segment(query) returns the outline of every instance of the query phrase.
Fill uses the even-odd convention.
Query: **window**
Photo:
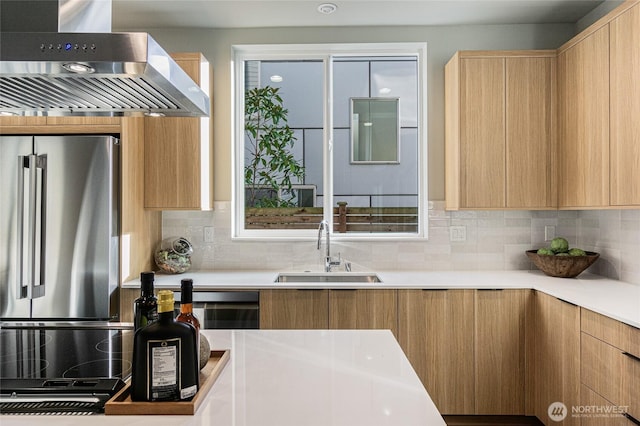
[[[426,159],[425,69],[426,45],[422,43],[397,44],[299,45],[258,45],[234,46],[234,211],[233,236],[253,238],[297,238],[316,237],[319,222],[327,220],[338,238],[407,238],[426,237],[425,211],[427,202]]]

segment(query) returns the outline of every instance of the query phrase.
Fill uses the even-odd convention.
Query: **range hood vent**
[[[176,63],[148,33],[25,32],[3,32],[0,36],[0,115],[51,115],[62,116],[158,114],[168,116],[186,116],[195,117],[208,116],[210,111],[210,101],[208,96]],[[70,5],[90,7],[95,1],[60,0],[60,9],[64,3],[68,11]],[[3,9],[3,21],[7,16],[7,10]],[[97,0],[103,8],[105,0]],[[31,3],[24,1],[7,3]]]

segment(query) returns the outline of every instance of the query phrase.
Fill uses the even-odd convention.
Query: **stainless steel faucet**
[[[319,223],[318,233],[317,248],[319,251],[321,247],[322,232],[324,229],[326,238],[326,251],[325,255],[324,264],[325,272],[331,272],[333,266],[337,266],[341,264],[340,256],[337,260],[331,257],[330,244],[330,228],[328,223],[325,219]]]

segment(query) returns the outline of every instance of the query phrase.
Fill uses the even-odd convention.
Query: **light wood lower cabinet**
[[[265,329],[391,329],[439,411],[446,415],[534,415],[546,425],[632,425],[634,421],[622,416],[612,416],[601,424],[598,417],[584,416],[586,407],[611,404],[625,409],[630,417],[640,418],[640,330],[545,294],[527,289],[477,290],[462,289],[436,290],[383,289],[337,290],[307,290],[273,289],[260,292],[260,326]],[[563,402],[568,412],[560,423],[549,416],[549,407],[556,402]]]
[[[578,413],[570,413],[569,415],[575,414],[580,420],[580,426],[632,426],[635,424],[619,412],[619,408],[599,395],[588,387],[582,384],[580,392],[581,392],[580,407]]]
[[[333,289],[329,291],[329,329],[390,329],[397,338],[397,290],[389,289],[364,289],[360,290],[352,289],[337,290]]]
[[[260,291],[260,327],[266,329],[390,329],[397,336],[397,290],[391,289],[353,289],[327,290],[305,289],[292,290],[288,289],[274,289]]]
[[[581,382],[585,385],[594,390],[603,397],[608,400],[614,402],[620,402],[622,389],[621,384],[622,367],[623,357],[619,349],[597,339],[589,334],[583,333],[581,343]]]
[[[526,334],[526,322],[529,290],[399,290],[398,301],[398,334],[400,344],[439,410],[443,414],[498,414],[525,415],[526,376],[525,372]]]
[[[634,420],[626,420],[630,423],[640,424],[640,330],[583,308],[582,311],[581,375],[582,389],[586,388],[595,393],[615,407],[619,407]],[[583,400],[589,395],[587,391],[587,396],[582,395]]]
[[[548,426],[558,424],[549,417],[548,412],[549,406],[555,402],[562,402],[570,410],[579,403],[580,387],[580,308],[556,298],[539,292],[535,292],[533,305],[534,313],[534,323],[530,326],[534,333],[534,342],[530,352],[533,357],[534,380],[533,385],[534,415]],[[561,423],[565,425],[579,425],[579,419],[569,416]]]
[[[329,290],[272,289],[274,290],[260,290],[260,329],[327,329],[329,324],[328,313],[328,300]]]
[[[476,414],[492,414],[525,415],[525,366],[527,298],[531,290],[477,290],[475,301],[475,394]]]
[[[474,290],[398,290],[398,339],[401,346],[439,411],[443,414],[475,414],[474,387]]]

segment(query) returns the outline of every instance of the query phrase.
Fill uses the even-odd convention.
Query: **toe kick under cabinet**
[[[640,425],[640,330],[583,308],[581,312],[581,403],[576,414],[582,419],[582,426]]]

